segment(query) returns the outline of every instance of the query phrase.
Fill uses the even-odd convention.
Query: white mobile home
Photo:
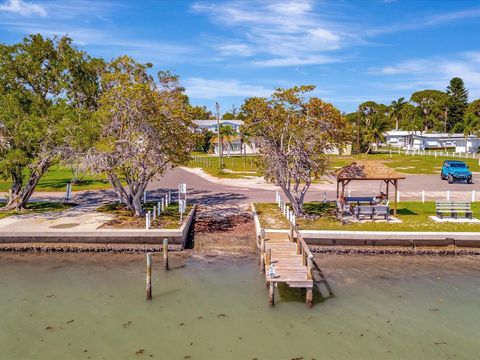
[[[465,136],[462,134],[434,133],[411,132],[407,131],[389,131],[385,134],[386,144],[395,147],[407,149],[421,150],[453,148],[455,152],[467,152],[474,153],[479,150],[480,143],[480,139],[478,136],[470,135],[465,143]]]
[[[196,126],[197,126],[196,131],[202,131],[204,128],[213,132],[217,132],[218,131],[217,126],[217,120],[213,119],[211,120],[195,120],[193,121]],[[219,122],[221,126],[229,126],[233,128],[233,130],[239,133],[240,126],[243,124],[243,120],[220,120]]]

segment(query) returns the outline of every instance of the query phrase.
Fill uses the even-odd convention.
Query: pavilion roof
[[[398,173],[394,170],[386,166],[382,163],[378,161],[357,161],[359,162],[354,162],[336,171],[335,174],[338,180],[392,180],[405,179],[405,176]]]

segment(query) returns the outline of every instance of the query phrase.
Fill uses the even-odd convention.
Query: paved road
[[[180,168],[176,168],[167,172],[164,177],[155,180],[147,188],[152,195],[167,189],[176,189],[177,185],[182,182],[186,183],[189,195],[194,201],[208,204],[228,202],[273,202],[275,196],[274,191],[256,188],[240,187],[214,183]],[[402,199],[420,199],[422,189],[426,191],[427,199],[440,198],[446,196],[446,191],[451,190],[451,197],[470,199],[472,190],[478,190],[477,199],[480,199],[480,174],[474,174],[474,184],[458,183],[449,185],[447,181],[442,181],[438,175],[408,175],[406,179],[399,182],[399,188]],[[351,183],[348,188],[354,195],[371,195],[385,189],[385,185],[378,181],[358,181]],[[307,195],[307,200],[322,200],[325,192],[328,199],[335,199],[336,193],[336,186],[333,182],[329,184],[315,184]]]
[[[267,202],[273,202],[275,197],[274,191],[257,187],[253,188],[246,187],[230,186],[225,183],[219,184],[180,168],[176,168],[167,172],[164,176],[151,182],[147,188],[150,198],[157,198],[164,192],[169,190],[176,191],[178,183],[186,183],[190,199],[195,202],[207,204],[228,203]],[[426,191],[427,199],[440,199],[445,198],[447,189],[451,191],[451,197],[454,198],[467,200],[471,199],[471,190],[477,190],[476,199],[480,200],[480,174],[474,174],[474,184],[467,184],[463,183],[449,184],[436,175],[407,175],[407,179],[399,181],[399,188],[402,199],[420,200],[422,190]],[[115,194],[111,191],[85,191],[75,192],[73,201],[82,204],[95,204],[115,200]],[[385,185],[378,181],[353,181],[348,187],[352,195],[371,195],[385,189]],[[328,199],[335,199],[336,193],[336,186],[333,182],[326,184],[314,184],[307,195],[307,201],[314,200],[323,200],[325,192]],[[33,200],[59,199],[64,197],[65,192],[49,193],[34,193]]]

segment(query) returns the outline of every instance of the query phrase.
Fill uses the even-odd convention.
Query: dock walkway
[[[274,288],[277,283],[286,283],[289,287],[306,289],[306,301],[308,305],[313,306],[313,286],[314,282],[313,275],[313,255],[304,240],[295,227],[292,227],[288,233],[275,233],[263,234],[260,236],[261,248],[261,267],[265,274],[266,282],[269,289],[269,301],[270,305],[274,305]]]

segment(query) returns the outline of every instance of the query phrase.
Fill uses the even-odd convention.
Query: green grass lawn
[[[110,228],[138,228],[145,229],[145,217],[137,218],[133,216],[133,212],[129,210],[122,204],[114,203],[110,204],[104,205],[95,210],[112,215],[116,218],[105,225]],[[153,229],[176,229],[180,228],[180,216],[178,207],[178,203],[172,203],[161,214],[161,215],[154,220],[152,216],[151,227]],[[155,202],[148,202],[144,205],[144,209],[153,211],[153,207],[158,203]],[[192,205],[187,205],[186,213],[182,216],[184,221],[185,219],[192,208]]]
[[[1,211],[1,209],[4,205],[3,202],[0,206],[0,219],[5,218],[9,216],[22,214],[43,213],[55,211],[59,211],[66,210],[76,205],[71,203],[67,204],[59,202],[32,202],[27,205],[26,209],[22,210],[23,211],[18,212],[14,210],[8,211]]]
[[[480,172],[479,159],[460,159],[451,157],[439,156],[436,159],[433,155],[419,156],[421,155],[407,156],[403,154],[379,154],[363,154],[351,156],[332,156],[331,161],[331,165],[333,169],[339,168],[349,164],[355,161],[364,160],[376,160],[380,161],[389,167],[399,172],[407,174],[439,174],[444,160],[453,159],[463,161],[468,165],[473,172]]]
[[[365,231],[423,231],[446,232],[480,232],[480,224],[456,223],[436,223],[428,217],[435,214],[435,202],[429,202],[424,203],[418,202],[400,202],[397,217],[403,221],[402,223],[369,222],[361,223],[343,224],[335,218],[335,205],[327,203],[312,202],[305,204],[304,208],[306,213],[310,215],[315,215],[316,219],[301,218],[297,220],[298,225],[300,229],[309,230],[330,230]],[[277,229],[284,229],[288,228],[288,224],[281,212],[275,204],[257,203],[255,205],[262,227]],[[480,203],[472,203],[473,217],[480,218]]]
[[[218,156],[206,156],[208,155],[201,156],[195,155],[187,166],[192,167],[197,167],[201,168],[210,175],[222,178],[244,178],[250,176],[259,176],[255,162],[255,156],[247,156],[246,158],[239,156],[223,157],[224,168],[224,172],[219,172],[219,160]]]
[[[432,155],[421,156],[419,155],[411,156],[395,153],[390,154],[386,153],[378,153],[376,154],[363,154],[347,156],[343,156],[335,155],[331,156],[330,169],[335,170],[356,161],[369,160],[374,160],[382,162],[387,166],[401,173],[408,174],[439,174],[444,160],[453,159],[466,162],[472,172],[480,172],[479,159],[468,159],[453,157],[439,156],[436,158]],[[225,178],[243,178],[249,176],[259,176],[254,160],[255,156],[248,156],[246,163],[242,157],[236,157],[224,158],[225,168],[228,170],[219,174],[218,157],[203,155],[205,156],[197,156],[189,162],[188,167],[200,167],[207,173],[214,176]]]
[[[52,166],[40,180],[36,190],[39,191],[66,191],[66,184],[72,180],[72,173],[68,167],[58,165],[56,166]],[[107,189],[111,187],[106,177],[94,174],[86,174],[81,183],[72,185],[72,191],[84,190]],[[0,192],[8,192],[11,183],[10,180],[0,180]]]

